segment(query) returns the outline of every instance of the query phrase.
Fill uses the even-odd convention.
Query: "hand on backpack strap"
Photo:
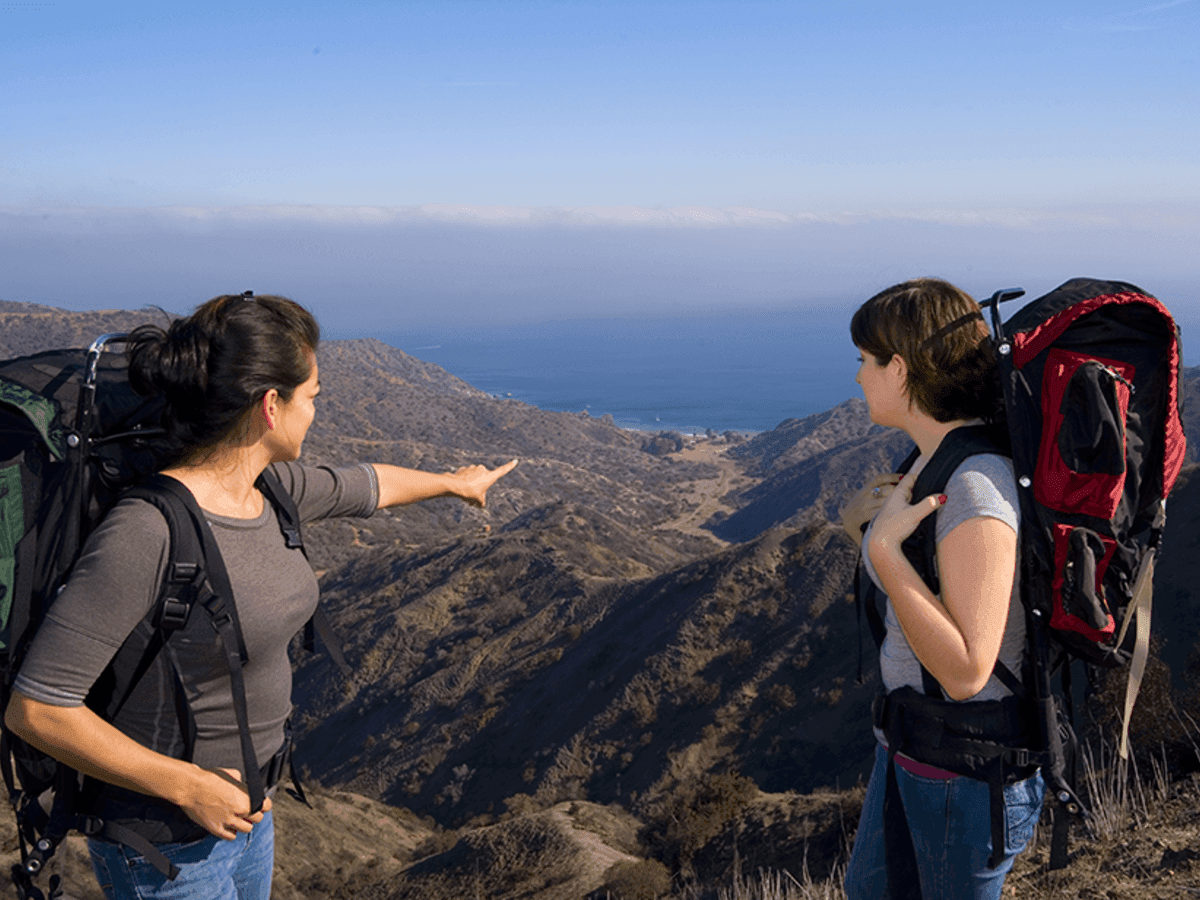
[[[227,840],[234,840],[239,833],[249,833],[271,807],[271,798],[266,798],[260,812],[251,814],[248,790],[238,769],[206,768],[194,767],[193,778],[183,787],[187,794],[177,803],[191,819],[217,837]]]
[[[916,474],[911,474],[900,481],[889,495],[876,515],[872,530],[870,551],[873,555],[878,550],[900,553],[902,542],[912,534],[926,517],[941,507],[947,501],[944,494],[931,495],[916,503],[911,503],[913,486],[916,480]]]

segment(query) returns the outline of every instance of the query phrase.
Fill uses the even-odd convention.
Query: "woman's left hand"
[[[494,469],[489,469],[485,466],[477,464],[458,468],[452,475],[454,482],[454,493],[472,506],[485,507],[487,492],[495,482],[508,473],[517,465],[518,460],[514,459],[509,462]]]
[[[902,478],[900,474],[892,473],[875,477],[849,498],[844,507],[840,510],[841,524],[845,532],[857,545],[861,546],[863,534],[867,525],[877,514]]]
[[[871,529],[870,550],[898,550],[903,541],[911,535],[925,518],[945,503],[945,495],[933,494],[915,504],[911,502],[913,486],[916,480],[916,470],[900,481],[892,492],[875,518]]]

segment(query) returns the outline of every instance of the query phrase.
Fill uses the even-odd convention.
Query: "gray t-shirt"
[[[79,706],[126,638],[136,629],[149,630],[143,621],[158,597],[168,557],[169,536],[166,522],[156,506],[131,497],[116,504],[89,538],[69,580],[41,625],[14,686],[31,699],[58,706]],[[262,514],[251,520],[206,514],[230,578],[249,659],[244,668],[249,723],[258,762],[263,765],[284,743],[284,724],[291,711],[291,670],[287,645],[315,611],[319,594],[316,577],[301,551],[287,548],[272,505],[265,503]],[[174,703],[174,682],[165,655],[183,672],[195,723],[195,762],[202,766],[244,767],[226,665],[211,640],[188,642],[189,629],[175,634],[154,666],[133,692],[119,716],[119,727],[139,743],[166,754],[180,757],[183,744]],[[271,467],[297,504],[302,522],[333,516],[370,516],[377,507],[378,489],[374,468],[368,465],[335,470],[287,463]]]
[[[939,543],[956,527],[969,519],[982,516],[999,519],[1019,531],[1019,502],[1011,460],[1000,455],[982,454],[968,457],[953,473],[946,486],[947,503],[936,512],[935,536]],[[922,690],[920,664],[905,636],[889,598],[886,613],[886,635],[880,653],[881,674],[885,688],[890,691],[906,685]],[[1025,620],[1019,594],[1019,578],[1015,578],[999,658],[1010,671],[1020,678],[1025,642]],[[998,699],[1011,693],[993,674],[980,692],[970,700]],[[862,556],[866,570],[878,588],[882,590],[870,561],[864,537]]]

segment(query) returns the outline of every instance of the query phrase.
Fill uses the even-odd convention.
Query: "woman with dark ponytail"
[[[987,733],[998,720],[1021,729],[1017,698],[1025,648],[1025,622],[1017,576],[1019,504],[1012,464],[999,445],[966,457],[949,476],[943,492],[912,502],[914,484],[940,448],[964,447],[967,433],[991,440],[1001,405],[994,349],[979,306],[968,294],[940,279],[922,278],[896,285],[869,299],[853,316],[850,331],[861,358],[858,376],[873,423],[905,431],[920,452],[906,474],[883,475],[868,483],[843,510],[843,527],[862,548],[862,566],[887,600],[880,664],[884,691],[876,701],[876,757],[844,885],[850,900],[920,898],[924,900],[997,900],[1014,859],[1032,835],[1040,813],[1044,788],[1040,773],[1021,769],[1001,785],[949,771],[948,756],[928,753],[916,739],[888,748],[889,735],[906,735],[920,715],[939,725],[963,722],[981,740],[1005,740],[1012,735]],[[933,572],[918,571],[901,546],[929,515],[936,513],[932,539],[936,544]]]
[[[99,782],[105,816],[133,822],[178,872],[174,880],[124,842],[93,838],[89,842],[94,869],[107,897],[269,899],[274,844],[270,799],[252,811],[242,762],[247,758],[235,712],[229,665],[215,638],[195,640],[191,629],[179,632],[133,689],[121,710],[119,729],[85,704],[96,682],[125,641],[144,628],[161,592],[170,543],[164,515],[147,500],[130,497],[118,502],[90,537],[69,579],[40,629],[17,679],[5,720],[17,735]],[[144,326],[132,333],[128,346],[131,382],[139,392],[165,397],[164,423],[174,444],[164,475],[186,488],[208,522],[229,578],[245,647],[242,675],[249,742],[262,770],[276,774],[287,751],[286,722],[291,711],[289,641],[317,609],[317,581],[303,554],[287,541],[259,477],[277,479],[305,521],[334,516],[365,516],[380,508],[449,495],[482,507],[489,488],[516,465],[516,460],[494,469],[474,465],[443,475],[372,463],[337,469],[296,464],[321,389],[316,361],[319,327],[308,311],[282,296],[219,296],[168,327]],[[189,713],[181,715],[174,702],[181,682]]]
[[[286,402],[314,370],[315,353],[320,337],[319,325],[307,310],[284,297],[229,295],[210,300],[188,317],[175,320],[166,331],[152,324],[134,329],[127,343],[130,381],[135,390],[146,395],[162,394],[166,400],[166,427],[183,452],[195,453],[216,447],[238,422],[245,424],[245,414],[255,400],[274,387]]]

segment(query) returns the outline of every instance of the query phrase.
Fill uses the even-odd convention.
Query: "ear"
[[[913,403],[908,386],[908,366],[907,362],[900,354],[896,353],[892,357],[888,364],[888,368],[896,386],[909,400],[910,408]]]
[[[264,421],[269,430],[274,430],[278,411],[278,391],[275,389],[270,389],[263,395],[261,409]]]

